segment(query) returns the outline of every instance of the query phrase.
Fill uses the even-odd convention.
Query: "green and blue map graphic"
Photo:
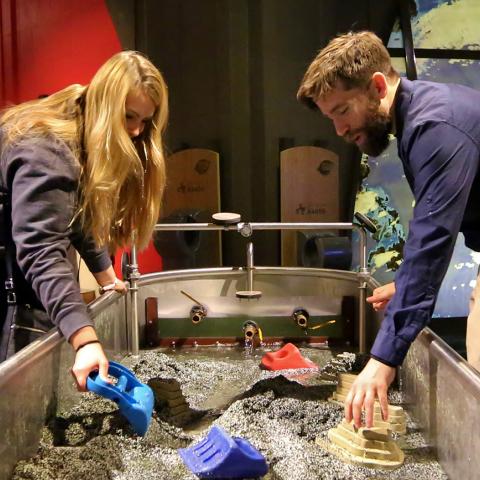
[[[397,155],[396,139],[392,138],[389,148],[379,157],[363,157],[362,162],[363,181],[356,200],[355,210],[375,220],[378,227],[377,234],[370,236],[368,254],[369,266],[375,278],[382,284],[393,281],[395,273],[402,261],[402,250],[408,234],[408,224],[413,214],[413,197],[405,177],[401,162]],[[417,0],[417,15],[412,21],[412,29],[415,48],[470,50],[480,50],[480,30],[477,25],[480,14],[480,0]],[[445,317],[467,316],[470,290],[475,284],[480,258],[480,253],[473,252],[465,247],[463,235],[460,234],[436,304],[434,316]],[[419,80],[462,84],[480,90],[480,62],[475,60],[433,59],[417,59],[417,71]],[[400,31],[393,31],[388,47],[402,47],[402,39]],[[394,59],[397,70],[401,75],[405,75],[405,65],[403,59]]]

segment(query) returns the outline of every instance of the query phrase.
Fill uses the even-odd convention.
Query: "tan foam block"
[[[169,399],[168,401],[168,405],[170,408],[185,404],[186,405],[188,405],[184,397],[183,396],[172,399]]]
[[[359,457],[373,460],[396,461],[398,457],[397,453],[387,446],[385,442],[376,442],[375,449],[371,446],[374,442],[370,443],[368,447],[364,447],[360,445],[355,441],[352,441],[347,438],[337,429],[333,429],[328,432],[328,438],[335,444],[346,450],[355,457]]]
[[[356,379],[358,375],[346,373],[340,373],[339,372],[338,377],[339,384],[349,384],[351,385]]]
[[[394,424],[380,420],[374,420],[374,426],[377,427],[383,428],[387,428],[397,433],[401,434],[405,434],[406,432],[406,425],[404,424]]]
[[[169,401],[174,400],[180,398],[184,398],[182,392],[178,391],[174,392],[164,391],[160,389],[154,388],[152,387],[153,390],[155,394],[156,398]]]
[[[348,423],[344,420],[335,428],[329,430],[328,435],[329,440],[338,448],[341,454],[346,456],[348,460],[361,465],[376,468],[395,468],[400,466],[404,460],[404,455],[396,443],[391,437],[390,432],[387,428],[377,428],[379,427],[357,429],[352,423]]]
[[[321,379],[327,381],[336,381],[337,379],[337,375],[336,373],[332,373],[322,372],[320,376]]]
[[[388,422],[392,424],[401,424],[406,425],[406,417],[404,416],[393,416],[389,414],[388,418]],[[382,416],[380,412],[374,412],[374,420],[383,421],[383,420]]]
[[[170,415],[175,416],[181,413],[183,413],[189,411],[190,409],[187,403],[183,403],[174,407],[169,408],[169,411]]]
[[[337,385],[337,389],[350,390],[353,384],[353,381],[352,383],[348,382],[339,381]]]
[[[389,413],[389,415],[395,416],[396,415],[404,415],[405,413],[403,407],[394,405],[389,405],[388,409]]]
[[[344,403],[346,397],[347,396],[341,393],[335,392],[332,394],[332,398],[336,401],[342,403]]]
[[[392,440],[392,437],[389,429],[385,428],[378,427],[366,428],[366,427],[361,429],[362,431],[362,436],[367,439],[372,441],[376,441],[385,442]]]
[[[180,385],[178,381],[174,379],[163,379],[156,378],[149,380],[148,384],[153,388],[157,388],[163,391],[170,392],[174,392],[181,391],[181,389]]]
[[[383,428],[391,430],[396,433],[404,435],[407,431],[406,424],[406,419],[404,418],[401,420],[397,418],[395,422],[387,421],[388,422],[383,421],[381,415],[374,415],[373,423],[375,428]],[[345,398],[335,392],[334,392],[330,400],[340,403],[344,402]]]
[[[346,387],[340,386],[342,387],[337,387],[337,388],[336,392],[341,395],[341,396],[346,397],[349,391],[350,391],[350,387]]]
[[[375,426],[370,428],[364,427],[356,428],[353,421],[347,422],[344,417],[339,425],[339,429],[340,427],[355,434],[367,439],[376,440],[387,441],[392,439],[388,428],[379,427]]]
[[[397,468],[403,464],[404,458],[403,452],[394,444],[389,446],[389,449],[385,450],[377,449],[364,449],[353,444],[333,430],[328,432],[328,439],[353,463],[372,468],[386,468],[388,469]]]
[[[348,427],[348,424],[341,423],[337,428],[337,432],[345,438],[360,447],[364,449],[383,450],[385,449],[384,444],[389,441],[392,440],[391,436],[387,433],[383,435],[379,434],[375,436],[370,430],[362,429],[355,430]],[[365,436],[365,430],[367,433]]]
[[[406,418],[404,410],[401,406],[391,405],[388,406],[388,422],[383,421],[380,405],[378,401],[375,401],[374,408],[374,426],[377,427],[387,428],[397,433],[404,434],[406,433]],[[338,383],[336,391],[332,395],[331,400],[341,403],[344,403],[350,389],[357,376],[352,374],[342,373],[338,375]]]
[[[191,410],[184,412],[171,417],[171,419],[172,423],[178,426],[184,425],[192,420],[194,416],[193,412]]]

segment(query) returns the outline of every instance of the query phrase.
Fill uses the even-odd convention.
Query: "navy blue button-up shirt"
[[[373,357],[392,366],[401,365],[410,345],[421,330],[430,321],[440,286],[449,264],[458,232],[464,232],[466,246],[480,252],[480,92],[463,86],[402,79],[398,88],[395,100],[395,117],[399,156],[403,164],[405,174],[415,198],[414,212],[404,250],[404,260],[395,277],[396,293],[389,303],[382,324],[371,351]]]

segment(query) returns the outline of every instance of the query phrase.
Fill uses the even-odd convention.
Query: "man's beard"
[[[392,123],[391,115],[378,109],[378,105],[375,101],[370,101],[365,122],[363,127],[347,134],[347,141],[351,142],[360,134],[364,136],[365,140],[357,146],[362,152],[370,156],[378,156],[389,146],[389,135],[391,131]]]

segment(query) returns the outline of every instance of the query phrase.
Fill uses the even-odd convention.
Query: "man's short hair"
[[[397,79],[399,75],[392,66],[390,55],[379,37],[369,31],[361,31],[359,32],[351,32],[338,36],[330,41],[327,46],[320,51],[307,70],[297,93],[297,99],[313,109],[317,108],[315,101],[333,89],[339,87],[349,89],[367,86],[374,72],[381,72],[390,79]]]

